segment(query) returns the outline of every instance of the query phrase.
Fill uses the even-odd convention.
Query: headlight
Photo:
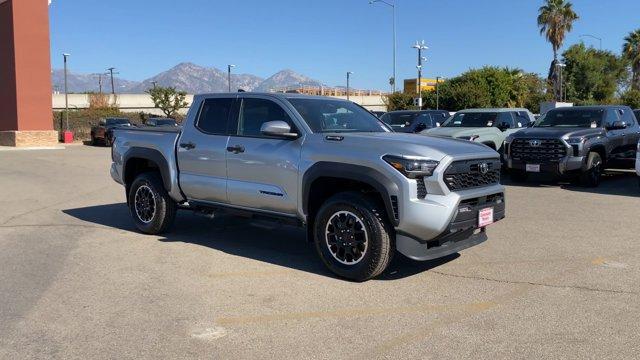
[[[393,167],[404,175],[409,178],[427,177],[432,175],[439,162],[434,160],[415,158],[408,158],[400,156],[387,155],[382,158]]]
[[[585,138],[579,137],[575,138],[568,138],[564,140],[566,140],[568,144],[582,144],[585,140]]]

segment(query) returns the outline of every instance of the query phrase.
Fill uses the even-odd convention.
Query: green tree
[[[623,55],[627,61],[628,60],[631,66],[632,74],[632,80],[631,85],[632,89],[636,90],[640,90],[640,29],[637,29],[624,38]]]
[[[534,111],[539,110],[539,102],[545,99],[545,82],[535,74],[525,73],[519,69],[492,67],[484,67],[470,70],[457,77],[452,78],[440,84],[438,90],[440,108],[455,111],[466,108],[491,107],[526,107]],[[423,103],[425,108],[436,108],[436,91],[431,91],[424,94]]]
[[[622,94],[621,99],[620,99],[622,104],[626,105],[634,109],[640,109],[640,90],[630,89],[628,90]]]
[[[584,44],[580,43],[572,46],[563,53],[564,62],[567,66],[563,72],[566,83],[567,98],[573,102],[585,104],[600,103],[610,103],[615,101],[615,95],[620,85],[624,83],[628,75],[625,61],[619,56],[609,51],[600,50],[592,48],[587,48]]]
[[[178,91],[173,87],[162,87],[158,86],[147,91],[154,103],[155,107],[161,109],[167,117],[172,117],[176,115],[179,110],[188,106],[188,104],[185,100],[186,96],[186,92],[182,91]]]
[[[573,10],[572,3],[564,0],[546,0],[544,5],[539,8],[539,13],[537,19],[537,23],[540,30],[540,34],[544,36],[552,45],[554,60],[557,60],[558,51],[563,44],[566,34],[572,30],[573,22],[579,18],[577,14]]]
[[[387,107],[387,111],[405,110],[414,108],[413,101],[413,94],[409,94],[401,92],[395,92],[397,93],[389,94],[383,97],[384,102]]]

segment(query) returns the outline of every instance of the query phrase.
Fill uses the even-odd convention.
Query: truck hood
[[[405,133],[392,133],[341,133],[333,135],[345,137],[340,143],[352,147],[366,148],[367,152],[372,151],[378,151],[381,156],[387,154],[410,156],[427,156],[435,160],[440,160],[448,155],[452,156],[463,155],[478,155],[485,156],[489,158],[498,156],[496,152],[484,145],[463,140],[441,138]],[[328,134],[321,134],[325,136]],[[333,141],[324,140],[328,142]]]
[[[453,137],[453,138],[466,137],[474,135],[479,135],[494,134],[500,131],[496,128],[492,127],[472,128],[466,127],[438,127],[423,131],[422,134],[433,135],[431,136]]]
[[[516,138],[551,138],[574,137],[578,137],[600,135],[604,133],[603,128],[573,128],[551,127],[543,128],[545,127],[533,127],[521,130],[512,135]]]

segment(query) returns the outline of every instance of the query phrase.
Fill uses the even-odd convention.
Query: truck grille
[[[558,162],[559,160],[567,155],[567,150],[564,144],[558,139],[514,139],[511,144],[509,151],[512,158],[516,160],[529,161],[534,161],[539,163],[550,162]]]
[[[451,164],[444,173],[444,181],[450,191],[456,191],[498,184],[500,180],[500,161],[497,159],[483,159],[479,160],[456,161]]]
[[[427,194],[425,183],[423,178],[418,178],[417,181],[417,197],[420,198],[425,198]]]

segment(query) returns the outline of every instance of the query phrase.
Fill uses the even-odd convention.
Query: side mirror
[[[297,138],[299,134],[291,132],[291,127],[284,121],[278,120],[276,121],[269,121],[262,124],[260,131],[263,135],[271,136],[275,137],[292,138]]]
[[[510,128],[510,124],[506,122],[503,122],[501,123],[497,126],[499,130],[504,131]]]
[[[611,124],[607,126],[607,130],[618,130],[625,129],[627,128],[627,124],[625,122],[621,121],[616,121]]]

